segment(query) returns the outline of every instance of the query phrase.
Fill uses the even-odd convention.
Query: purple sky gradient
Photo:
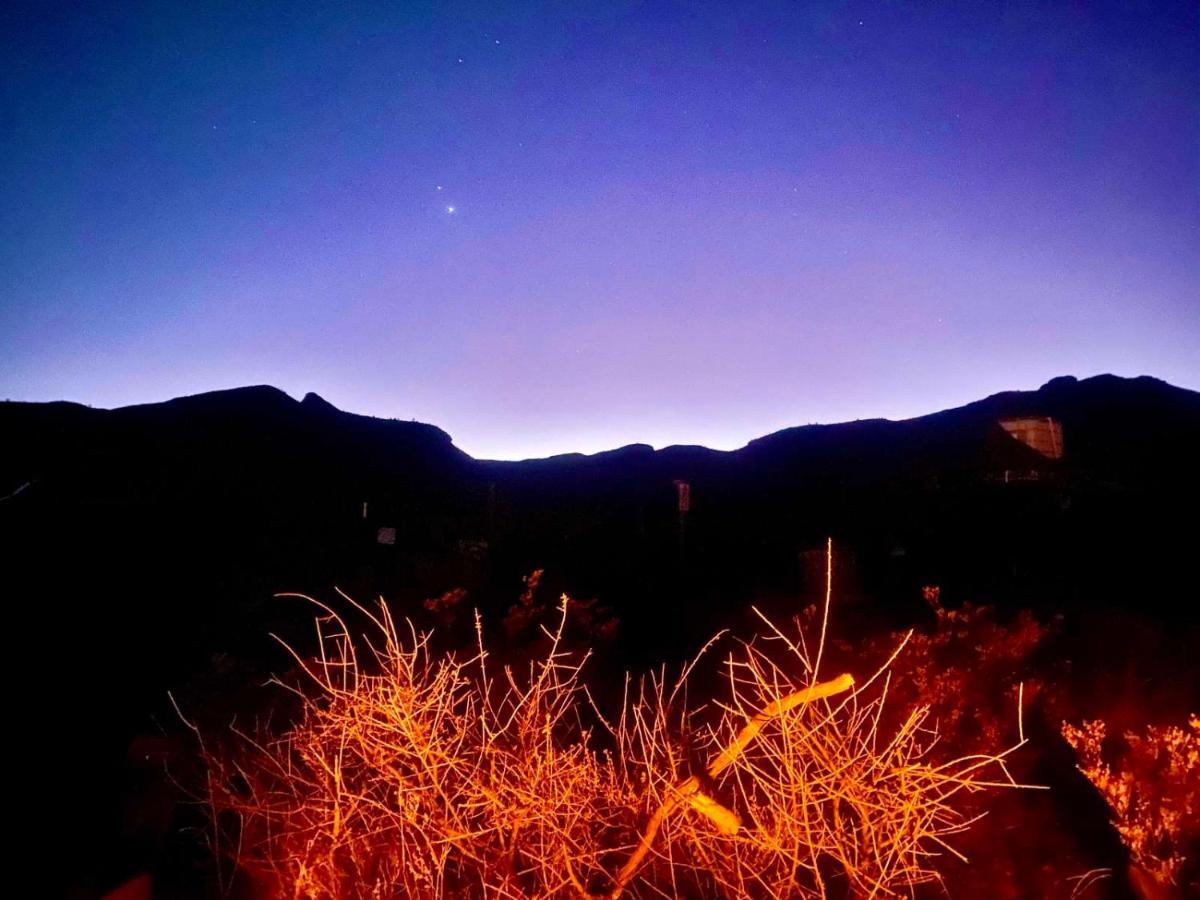
[[[271,383],[297,396],[312,389],[344,409],[441,425],[472,455],[511,458],[640,442],[734,447],[779,427],[818,421],[917,415],[1064,374],[1149,374],[1200,389],[1200,20],[1196,3],[605,3],[586,4],[110,4],[108,10],[5,5],[0,30],[0,397],[120,405],[245,384]]]

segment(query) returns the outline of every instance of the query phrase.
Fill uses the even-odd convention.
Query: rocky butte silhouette
[[[0,502],[12,659],[47,684],[43,690],[16,694],[38,800],[32,805],[50,836],[82,845],[77,864],[120,867],[110,841],[122,786],[118,773],[132,738],[169,713],[165,693],[213,669],[215,660],[244,659],[261,676],[276,663],[264,634],[307,635],[312,610],[273,596],[280,591],[389,597],[400,613],[457,586],[488,616],[506,609],[529,571],[544,568],[548,585],[603,602],[620,623],[613,664],[625,667],[684,656],[750,604],[793,610],[824,586],[818,550],[831,535],[840,549],[839,596],[887,623],[909,623],[922,615],[921,587],[936,584],[945,603],[970,601],[1047,611],[1136,609],[1195,627],[1195,514],[1200,500],[1200,394],[1151,378],[1056,378],[1037,390],[1001,393],[959,408],[903,421],[871,420],[785,429],[729,453],[698,447],[632,445],[602,453],[513,462],[473,460],[433,425],[368,417],[339,410],[313,393],[298,401],[270,386],[247,387],[108,411],[65,402],[0,404]],[[1052,422],[1064,452],[1048,455],[1014,437],[1002,423],[1017,419]]]

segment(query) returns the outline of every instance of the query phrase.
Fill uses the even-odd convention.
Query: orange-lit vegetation
[[[1154,707],[1125,686],[1153,683],[1136,651],[1119,663],[1137,676],[1102,677],[1090,666],[1071,669],[1085,642],[1061,643],[1062,618],[1040,620],[1027,610],[1005,617],[988,605],[943,606],[936,588],[925,588],[924,595],[935,616],[929,627],[916,632],[891,667],[894,698],[900,706],[916,704],[927,707],[944,747],[958,755],[1004,744],[1012,726],[1010,700],[1021,695],[1028,725],[1040,736],[1041,759],[1026,753],[1013,773],[1020,779],[1054,778],[1062,795],[1048,798],[980,798],[963,808],[969,813],[987,812],[990,825],[967,836],[960,845],[978,858],[971,870],[947,870],[958,892],[986,891],[989,896],[1101,896],[1130,889],[1146,899],[1196,895],[1200,833],[1200,723],[1193,715],[1186,727],[1146,726],[1144,716],[1162,716],[1163,687]],[[1128,853],[1129,867],[1119,853],[1097,848],[1096,809],[1065,782],[1049,747],[1058,731],[1075,752],[1079,768],[1109,808],[1113,829]],[[1132,729],[1115,736],[1101,719],[1090,719],[1078,727],[1060,722],[1080,709],[1129,723]],[[856,649],[877,654],[889,646],[895,634],[860,641]],[[1125,639],[1147,641],[1134,624]],[[1097,659],[1105,650],[1085,647]],[[856,648],[838,643],[842,651]]]
[[[761,637],[740,644],[724,658],[721,695],[698,707],[688,700],[694,663],[672,680],[662,670],[627,688],[625,703],[611,716],[596,708],[580,675],[587,656],[564,651],[561,635],[573,605],[564,596],[546,654],[522,671],[492,664],[478,617],[475,649],[460,656],[435,653],[426,635],[395,622],[385,603],[369,609],[345,597],[366,631],[359,636],[327,605],[317,623],[318,653],[295,657],[307,683],[295,687],[302,711],[280,734],[241,734],[232,749],[208,752],[208,796],[219,852],[265,896],[320,897],[411,896],[821,896],[831,891],[886,897],[938,878],[937,863],[971,821],[960,802],[965,794],[993,786],[1014,786],[1001,752],[940,760],[928,708],[918,705],[884,716],[893,680],[888,666],[906,649],[902,642],[883,658],[862,659],[860,671],[823,678],[828,600],[817,633],[778,628],[764,617]]]
[[[1113,822],[1136,867],[1142,871],[1133,877],[1144,896],[1179,887],[1180,874],[1189,854],[1200,850],[1200,719],[1193,715],[1186,726],[1148,726],[1143,734],[1128,732],[1119,740],[1109,738],[1104,720],[1085,721],[1078,727],[1064,722],[1063,735],[1078,755],[1079,769],[1101,794],[1110,809]],[[1138,884],[1148,876],[1154,885]]]
[[[942,604],[937,589],[926,588],[922,593],[935,617],[930,628],[913,631],[904,651],[893,663],[894,693],[901,704],[928,707],[942,742],[960,753],[983,752],[1010,742],[1016,724],[1011,713],[1020,696],[1026,708],[1042,695],[1045,673],[1032,663],[1035,653],[1054,630],[1025,610],[1008,621],[999,621],[994,607],[967,603],[953,609]],[[858,649],[877,654],[885,652],[901,635],[890,634],[862,641]],[[839,641],[839,649],[852,653],[856,647]]]

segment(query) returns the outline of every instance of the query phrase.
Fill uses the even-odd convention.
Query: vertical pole
[[[680,564],[684,559],[685,551],[687,515],[690,509],[690,483],[678,479],[674,481],[677,491],[678,531]]]

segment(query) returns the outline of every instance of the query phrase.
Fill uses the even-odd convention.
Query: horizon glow
[[[1148,375],[1200,389],[1200,14],[1195,4],[911,7],[875,3],[667,5],[607,2],[560,7],[529,4],[288,5],[6,9],[0,73],[0,397],[120,406],[250,384],[273,384],[297,398],[312,390],[346,411],[437,424],[473,457],[511,459],[646,443],[733,448],[785,426],[878,417],[909,418],[1068,374]]]

